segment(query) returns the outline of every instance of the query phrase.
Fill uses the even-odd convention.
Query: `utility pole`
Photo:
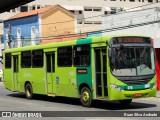
[[[8,42],[7,40],[8,44],[9,49],[11,46],[11,28],[10,24],[8,24],[8,28],[7,32],[8,36]]]

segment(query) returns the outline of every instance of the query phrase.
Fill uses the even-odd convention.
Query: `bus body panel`
[[[110,59],[108,56],[109,42],[113,36],[105,36],[103,37],[96,37],[81,39],[76,40],[62,43],[53,43],[44,45],[32,46],[22,48],[18,48],[5,50],[4,54],[15,52],[20,53],[21,51],[43,49],[44,53],[44,60],[43,67],[39,68],[21,68],[21,64],[20,60],[21,58],[21,54],[19,54],[19,74],[18,72],[19,80],[19,87],[16,91],[25,92],[25,83],[30,82],[33,88],[33,92],[37,94],[47,94],[51,92],[57,96],[62,96],[80,98],[80,87],[83,83],[87,85],[91,91],[92,95],[92,99],[98,99],[119,100],[139,98],[146,97],[152,97],[156,95],[156,79],[155,77],[147,83],[151,86],[148,88],[139,89],[138,87],[143,87],[141,86],[131,86],[135,90],[122,90],[129,86],[116,78],[112,73],[110,63]],[[57,61],[58,53],[58,48],[66,46],[73,46],[72,47],[81,45],[85,45],[90,44],[90,66],[75,66],[73,65],[69,67],[62,67],[58,66],[58,59]],[[14,87],[13,68],[9,69],[4,69],[4,87],[12,91],[15,91]],[[46,55],[54,53],[55,57],[55,72],[52,74],[47,73],[46,68],[47,70],[46,61]],[[97,78],[96,63],[96,58],[95,58],[97,53],[100,53],[99,58],[102,63],[100,64],[101,68],[101,77]],[[99,96],[97,90],[97,86],[103,87]],[[48,78],[52,83],[52,89],[48,84]],[[106,74],[103,68],[106,63]],[[97,82],[98,78],[101,82],[99,85]],[[114,88],[114,85],[118,86],[118,90]],[[104,56],[106,60],[105,64],[103,62]],[[135,94],[139,95],[140,92],[141,96],[134,96]],[[105,93],[107,88],[107,95]],[[105,78],[105,80],[101,79]],[[15,55],[17,54],[12,54]],[[153,89],[152,87],[153,84]],[[106,79],[105,76],[106,75]]]
[[[55,77],[56,83],[56,95],[59,96],[75,97],[78,97],[77,83],[76,80],[76,68],[74,67],[59,67],[57,68],[56,69],[56,77],[55,75],[56,79]]]
[[[12,69],[5,69],[4,72],[4,86],[5,88],[10,90],[13,91],[14,91],[14,84],[12,78]]]
[[[33,92],[37,94],[46,94],[46,85],[45,81],[46,83],[44,68],[23,68],[19,71],[21,71],[20,74],[20,78],[22,82],[21,81],[22,85],[21,83],[21,88],[23,88],[23,91],[20,92],[25,92],[25,83],[28,82],[30,83],[33,89]]]

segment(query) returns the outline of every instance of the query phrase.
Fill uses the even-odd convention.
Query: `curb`
[[[157,91],[156,94],[156,98],[160,98],[160,91]]]

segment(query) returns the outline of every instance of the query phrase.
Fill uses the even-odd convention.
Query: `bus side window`
[[[90,45],[82,45],[78,46],[74,46],[74,66],[89,66],[90,64]]]
[[[61,67],[68,67],[72,66],[72,46],[68,46],[70,47],[59,47],[58,50],[58,58],[57,56],[58,60],[58,66]]]
[[[36,50],[32,51],[32,67],[35,68],[43,67],[43,50]]]
[[[5,68],[11,68],[11,53],[6,53],[5,56]]]
[[[31,51],[24,51],[22,52],[21,53],[21,67],[24,68],[30,68],[31,66]]]

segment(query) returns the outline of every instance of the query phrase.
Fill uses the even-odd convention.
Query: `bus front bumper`
[[[117,89],[116,87],[116,89],[113,87],[111,87],[109,94],[109,100],[120,100],[131,99],[140,98],[155,97],[156,95],[157,88],[156,85],[151,88],[140,90],[127,90]]]

